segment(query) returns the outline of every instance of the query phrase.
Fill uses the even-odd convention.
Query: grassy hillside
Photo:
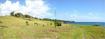
[[[32,19],[28,20],[25,18],[18,17],[8,16],[0,16],[0,39],[105,39],[105,28],[104,27],[96,26],[85,26],[74,24],[63,24],[62,22],[62,26],[59,26],[55,27],[53,22],[51,21],[40,20],[31,18]],[[28,26],[26,22],[26,20],[28,22]]]

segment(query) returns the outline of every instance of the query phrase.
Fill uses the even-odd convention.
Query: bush
[[[61,22],[57,21],[54,22],[55,26],[62,26]]]
[[[31,18],[31,16],[29,15],[24,15],[25,18]]]
[[[49,24],[52,25],[52,23]]]
[[[14,16],[14,11],[9,14],[12,16]]]
[[[0,21],[1,24],[3,22],[1,21]]]
[[[101,25],[95,24],[92,26],[99,26]]]
[[[42,20],[51,21],[51,19],[45,18]]]
[[[16,12],[15,17],[23,17],[23,14],[21,13],[17,13]]]
[[[26,21],[26,25],[29,25],[29,23],[30,22]]]
[[[0,26],[0,29],[7,28],[9,27],[6,26]]]
[[[34,17],[34,19],[39,19],[36,17]]]
[[[50,21],[55,21],[55,19],[44,18],[41,20]],[[56,21],[58,21],[57,19]]]

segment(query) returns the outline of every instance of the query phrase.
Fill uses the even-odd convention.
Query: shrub
[[[49,24],[52,25],[52,23]]]
[[[39,19],[36,17],[34,17],[34,19]]]
[[[6,26],[0,26],[0,29],[7,28],[9,27]]]
[[[15,17],[23,17],[23,14],[21,13],[17,13],[16,12]]]
[[[33,24],[38,26],[38,23],[35,23]]]
[[[101,25],[95,24],[92,26],[99,26]]]
[[[55,26],[62,26],[61,22],[57,21],[54,22]]]
[[[28,21],[26,21],[26,25],[29,25]]]
[[[51,19],[45,18],[43,20],[51,21]]]
[[[12,16],[14,16],[14,11],[9,14]]]
[[[51,21],[55,21],[55,19],[44,18],[41,20]],[[57,21],[57,20],[56,19],[56,21]]]
[[[1,21],[0,21],[1,24],[3,22]]]
[[[25,18],[31,18],[31,16],[29,15],[24,15]]]

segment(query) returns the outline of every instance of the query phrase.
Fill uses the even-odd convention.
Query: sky
[[[64,20],[74,21],[81,22],[105,22],[105,0],[0,0],[0,14],[1,16],[8,15],[9,15],[10,12],[14,11],[18,12],[22,12],[24,14],[28,14],[34,17],[45,18],[54,18]]]

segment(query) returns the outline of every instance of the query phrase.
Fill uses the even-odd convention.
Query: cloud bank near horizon
[[[49,4],[46,4],[44,0],[25,0],[25,5],[20,4],[20,3],[21,2],[17,1],[13,3],[11,2],[13,1],[7,0],[3,3],[0,3],[0,15],[2,16],[9,15],[11,13],[9,12],[15,11],[16,12],[20,12],[24,14],[28,14],[34,17],[41,17],[42,18],[46,16],[51,16],[51,13],[48,12],[52,9],[47,5]]]

